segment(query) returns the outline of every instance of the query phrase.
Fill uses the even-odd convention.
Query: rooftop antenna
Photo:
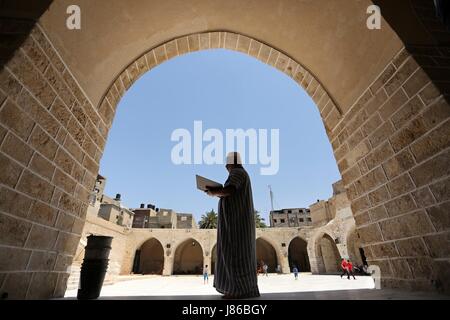
[[[268,185],[270,195],[271,205],[271,210],[274,211],[273,200],[273,192],[271,186],[272,185]]]

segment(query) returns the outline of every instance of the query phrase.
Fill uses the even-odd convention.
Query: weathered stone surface
[[[430,83],[421,91],[419,95],[423,102],[427,105],[428,105],[435,101],[440,95],[441,94],[439,90],[431,83]]]
[[[391,198],[388,190],[386,186],[381,186],[381,187],[369,193],[368,196],[370,200],[372,206],[375,206],[388,200]]]
[[[27,296],[27,299],[43,299],[53,297],[53,293],[55,289],[57,282],[58,277],[58,273],[44,272],[35,272],[33,276]]]
[[[32,274],[24,272],[17,273],[9,273],[4,281],[3,287],[1,289],[2,292],[8,294],[8,299],[12,300],[16,299],[20,300],[26,298],[26,294],[31,280]]]
[[[21,194],[9,189],[4,188],[0,188],[0,211],[13,214],[17,216],[23,217],[27,216],[32,203],[31,199]]]
[[[386,83],[385,88],[386,92],[390,95],[396,91],[405,81],[408,78],[412,75],[414,71],[418,69],[418,66],[414,59],[410,58],[400,67],[400,68],[390,80]]]
[[[30,212],[29,219],[35,222],[37,222],[41,224],[49,226],[53,226],[55,222],[56,218],[57,211],[55,208],[51,207],[45,203],[37,201],[33,203],[33,206]]]
[[[15,79],[11,73],[10,73],[5,69],[4,69],[0,71],[0,89],[4,90],[5,94],[6,92],[10,98],[11,99],[15,101],[21,91],[22,87],[22,85]]]
[[[413,211],[416,209],[416,205],[412,198],[412,197],[409,193],[405,195],[400,197],[392,200],[386,203],[385,207],[390,217],[396,216],[408,212]]]
[[[356,214],[370,208],[370,202],[367,196],[364,196],[356,200],[352,201],[351,207],[354,214]]]
[[[27,248],[45,250],[49,250],[53,248],[55,244],[58,234],[57,230],[44,227],[43,226],[33,225],[33,226],[26,244],[25,247]]]
[[[434,258],[448,258],[450,255],[450,247],[448,244],[450,240],[450,232],[445,232],[447,233],[443,233],[426,236],[424,238],[425,243],[429,251],[431,256]]]
[[[355,182],[355,185],[359,193],[362,194],[371,190],[385,183],[386,182],[386,178],[382,168],[381,167],[377,167],[361,178]]]
[[[394,151],[398,152],[412,143],[422,136],[427,132],[426,126],[423,118],[419,116],[419,117],[413,120],[400,130],[393,136],[390,139]]]
[[[58,146],[56,142],[46,133],[37,125],[34,129],[29,141],[32,146],[49,160],[53,160],[57,150]]]
[[[450,174],[450,166],[448,165],[450,162],[450,149],[444,153],[431,159],[411,170],[411,176],[417,187],[419,187],[436,180],[443,176],[446,176]]]
[[[414,278],[417,279],[427,279],[433,272],[433,260],[429,257],[417,257],[415,258],[408,258],[407,261],[409,265],[412,272]]]
[[[0,251],[0,268],[3,272],[8,271],[18,271],[25,270],[28,262],[31,255],[31,251],[18,248],[2,247]]]
[[[368,244],[376,242],[380,242],[384,240],[383,239],[380,231],[376,223],[374,223],[367,226],[363,227],[357,229],[359,234],[362,239],[363,243]]]
[[[64,297],[67,287],[67,281],[69,277],[69,274],[67,273],[59,273],[58,275],[58,279],[54,294],[54,297],[57,298]]]
[[[404,240],[401,240],[396,242],[396,246],[400,255],[403,257],[420,256],[424,256],[428,255],[428,252],[425,246],[425,244],[422,238],[418,237],[416,238],[412,238]]]
[[[382,258],[397,257],[398,253],[395,244],[392,242],[389,243],[379,244],[371,246],[372,252],[375,258]]]
[[[54,271],[59,271],[66,272],[71,265],[73,260],[72,256],[58,254],[56,260],[55,266],[54,267]]]
[[[415,142],[411,147],[411,150],[415,157],[418,162],[421,162],[439,152],[450,146],[450,121],[447,121],[424,137]]]
[[[379,112],[383,120],[388,120],[391,116],[393,114],[398,110],[400,109],[402,105],[406,103],[408,100],[408,98],[404,91],[400,89],[392,96],[388,99],[384,105],[380,108]]]
[[[420,111],[424,108],[424,106],[421,100],[416,96],[407,103],[396,112],[391,118],[391,120],[394,125],[397,129],[400,128],[408,122],[417,115],[418,115]]]
[[[408,174],[407,175],[406,173],[402,175],[389,182],[388,185],[389,192],[392,197],[396,197],[408,192],[409,192],[415,189],[415,187],[411,179]]]
[[[57,253],[53,252],[37,251],[33,251],[29,264],[27,269],[30,271],[52,271],[54,267],[56,260]]]
[[[450,202],[446,202],[436,206],[427,209],[427,211],[432,222],[437,231],[446,231],[450,230]]]
[[[56,228],[63,231],[70,232],[72,229],[74,222],[75,217],[71,215],[63,212],[59,212],[58,215],[58,217],[56,223]]]
[[[43,179],[34,174],[27,170],[23,173],[17,188],[17,189],[25,193],[42,201],[46,202],[50,202],[53,193],[54,187],[49,183]]]
[[[76,183],[76,181],[72,179],[69,175],[66,174],[62,171],[58,169],[57,168],[52,182],[57,186],[59,187],[68,193],[71,194],[75,191]]]
[[[387,218],[388,216],[387,212],[384,206],[382,205],[370,210],[369,209],[369,214],[373,222],[376,222],[383,219]]]
[[[396,177],[408,170],[415,165],[414,158],[408,150],[404,150],[389,160],[385,162],[382,166],[388,178],[391,179]]]
[[[393,270],[393,272],[396,276],[396,277],[404,279],[412,279],[413,277],[412,273],[409,267],[407,260],[402,258],[398,258],[400,259],[394,259],[390,260],[391,265]]]
[[[380,227],[385,240],[395,240],[415,236],[427,234],[433,232],[433,228],[425,212],[421,211],[416,212],[412,213],[379,222]]]
[[[371,92],[376,92],[383,87],[394,74],[395,74],[396,70],[395,66],[393,64],[389,64],[383,72],[374,83],[370,88],[373,91]]]
[[[31,228],[31,223],[0,213],[0,244],[22,247],[27,239],[29,233]]]
[[[418,69],[411,77],[411,78],[407,80],[403,87],[410,98],[414,95],[428,83],[430,82],[430,80],[426,73],[421,69]]]
[[[434,197],[428,187],[424,187],[413,192],[412,195],[418,207],[426,207],[431,205],[435,203]]]
[[[365,159],[366,162],[369,170],[373,169],[374,168],[380,164],[386,159],[391,158],[394,154],[394,153],[390,144],[388,140],[386,142],[382,144],[371,152]]]
[[[50,181],[51,180],[55,170],[55,166],[50,162],[39,154],[35,153],[31,161],[30,165],[30,169],[36,172],[39,172],[39,174]]]
[[[34,125],[34,121],[24,112],[20,109],[14,104],[8,100],[0,111],[0,122],[15,133],[21,138],[26,141],[30,135]]]
[[[367,211],[363,213],[354,215],[354,220],[355,218],[356,225],[361,226],[370,223],[370,217]]]
[[[62,232],[61,232],[58,237],[55,248],[58,252],[68,254],[74,253],[78,245],[80,238],[81,237],[66,233]]]
[[[56,154],[54,162],[57,165],[65,172],[69,175],[71,173],[74,166],[74,162],[73,160],[67,152],[61,148],[59,148]]]
[[[376,130],[369,136],[369,140],[373,148],[377,147],[380,144],[384,142],[387,138],[391,136],[394,131],[394,129],[393,125],[389,122],[385,122],[383,125]]]
[[[0,153],[0,166],[3,170],[2,169],[3,173],[0,176],[0,183],[10,187],[14,187],[16,184],[19,178],[22,171],[23,170],[21,166],[4,155]]]

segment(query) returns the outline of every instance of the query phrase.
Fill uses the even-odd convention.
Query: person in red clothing
[[[350,276],[354,276],[352,277],[356,280],[353,269],[353,265],[351,261],[349,259],[347,262],[348,278],[350,281]]]
[[[341,261],[341,266],[343,273],[340,275],[342,279],[342,276],[347,275],[349,280],[350,276],[348,269],[348,265],[347,261],[343,258]]]

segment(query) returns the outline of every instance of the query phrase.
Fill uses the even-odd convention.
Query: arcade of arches
[[[16,30],[18,41],[12,41],[13,53],[1,57],[0,88],[0,293],[9,293],[10,298],[46,298],[63,296],[86,219],[89,195],[94,186],[100,160],[119,100],[127,90],[141,75],[169,59],[192,51],[222,48],[242,52],[270,65],[289,76],[308,92],[319,110],[350,200],[356,231],[368,263],[381,267],[383,286],[411,289],[450,291],[449,201],[450,197],[450,126],[448,49],[448,33],[429,14],[433,1],[375,1],[381,8],[383,18],[381,30],[369,30],[366,25],[368,0],[352,1],[329,0],[321,1],[197,1],[189,4],[183,0],[129,2],[118,0],[101,1],[77,0],[44,1],[50,7],[38,12],[21,12],[15,1],[2,1],[8,23]],[[80,6],[83,17],[82,30],[68,30],[65,24],[66,8],[75,3]],[[163,273],[171,274],[178,255],[165,245],[171,242],[163,236],[161,241],[165,253]],[[311,272],[317,272],[327,263],[316,256],[317,249],[306,236]],[[289,264],[288,239],[284,239],[285,247],[275,248],[278,263],[287,271]],[[150,237],[147,233],[133,250],[126,248],[126,268],[131,272],[136,251]],[[328,233],[341,253],[345,238],[331,234],[332,230]],[[337,253],[321,241],[321,252]],[[156,269],[156,263],[144,263],[138,267]],[[209,248],[202,250],[203,260],[210,259]],[[141,249],[155,251],[151,243]],[[126,236],[135,239],[139,238],[133,231]],[[195,268],[196,260],[188,264],[187,269]],[[22,23],[25,16],[30,23]]]

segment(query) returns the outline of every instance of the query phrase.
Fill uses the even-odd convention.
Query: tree
[[[207,212],[203,215],[202,216],[200,221],[199,222],[199,228],[202,229],[216,229],[217,227],[217,213],[212,209],[211,211]]]
[[[255,213],[255,222],[256,228],[267,228],[267,226],[264,221],[265,219],[261,217],[259,211],[256,210]]]

